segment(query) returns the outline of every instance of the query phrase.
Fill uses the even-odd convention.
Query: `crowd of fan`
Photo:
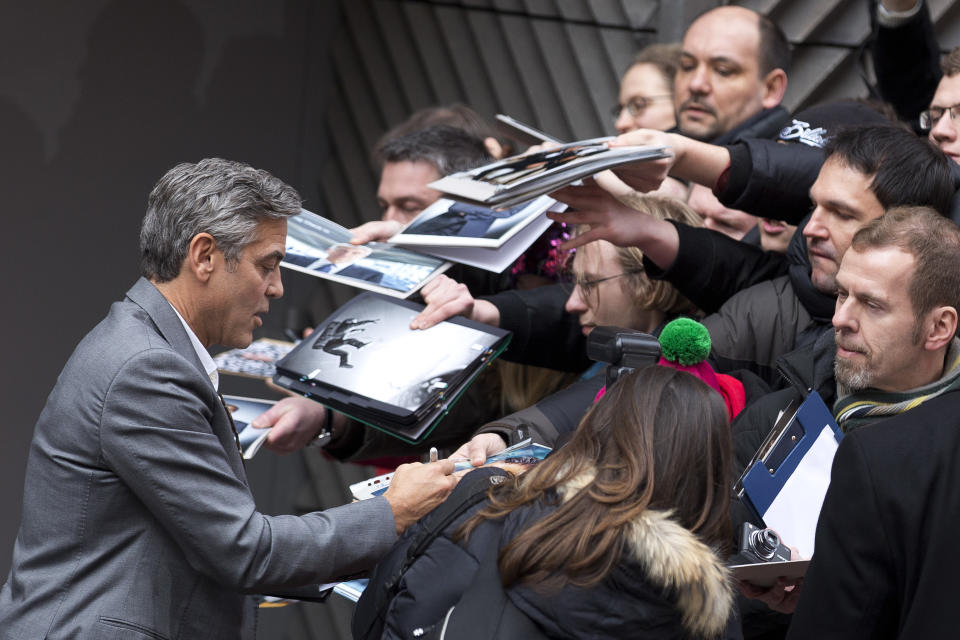
[[[555,462],[512,478],[450,526],[429,561],[465,578],[440,586],[414,571],[381,612],[362,605],[357,613],[367,637],[399,637],[435,626],[461,598],[484,560],[497,563],[508,600],[547,637],[914,638],[950,635],[951,616],[934,595],[952,576],[951,534],[960,509],[952,468],[960,443],[953,411],[960,353],[955,333],[960,302],[960,233],[958,229],[960,48],[941,59],[924,1],[878,2],[873,54],[878,95],[817,104],[792,115],[781,105],[791,71],[789,43],[774,22],[746,8],[723,7],[706,12],[690,24],[681,43],[645,47],[625,72],[615,110],[616,145],[651,144],[671,148],[671,159],[629,166],[551,195],[570,206],[550,232],[561,250],[573,252],[565,272],[547,272],[543,256],[486,290],[466,274],[439,277],[421,291],[427,309],[411,325],[421,329],[458,314],[514,332],[505,360],[577,374],[577,382],[555,378],[528,399],[529,407],[492,421],[458,414],[447,420],[441,446],[472,438],[452,454],[477,464],[525,436],[560,449]],[[740,524],[757,518],[730,496],[730,488],[788,405],[815,390],[824,398],[845,434],[817,530],[816,555],[805,579],[781,580],[772,588],[740,583],[736,599],[724,599],[732,584],[711,573],[728,557]],[[440,195],[425,184],[445,174],[485,163],[504,146],[471,111],[459,106],[425,110],[386,136],[376,152],[383,170],[379,194],[384,219],[357,229],[358,242],[389,237]],[[710,330],[712,371],[734,378],[740,400],[706,380],[724,402],[731,424],[709,409],[696,386],[635,373],[615,397],[595,400],[604,383],[601,366],[586,357],[585,338],[596,326],[611,325],[657,334],[676,317],[696,317]],[[331,452],[343,459],[368,456],[371,434],[347,427],[335,430]],[[284,401],[300,419],[316,425],[324,410],[294,399]],[[464,139],[486,140],[463,153]],[[679,524],[677,538],[660,528]]]

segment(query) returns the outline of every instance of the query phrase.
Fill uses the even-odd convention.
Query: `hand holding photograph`
[[[553,191],[604,170],[635,162],[659,159],[669,155],[664,148],[639,146],[608,148],[607,143],[612,137],[605,137],[574,142],[527,154],[506,158],[472,170],[449,175],[428,185],[450,198],[479,206],[507,208]]]
[[[304,209],[299,215],[289,219],[286,252],[282,266],[319,277],[397,297],[407,297],[451,265],[442,259],[378,242],[361,245],[350,245],[351,233],[346,228]]]

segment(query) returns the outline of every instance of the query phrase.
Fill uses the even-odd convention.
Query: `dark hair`
[[[950,51],[941,61],[941,70],[945,76],[953,76],[960,73],[960,46]]]
[[[296,190],[267,172],[242,163],[216,158],[209,158],[196,163],[182,163],[166,172],[151,191],[140,234],[140,269],[143,276],[157,282],[167,282],[178,276],[193,237],[204,232],[213,236],[229,267],[235,266],[243,249],[254,239],[258,224],[266,219],[280,219],[296,215],[301,211],[301,199]]]
[[[437,125],[413,132],[389,141],[379,149],[379,160],[382,164],[398,162],[425,162],[435,167],[441,176],[478,167],[493,160],[486,149],[483,140],[461,129],[445,125]]]
[[[914,345],[919,342],[922,330],[921,320],[930,310],[940,306],[949,306],[960,311],[960,230],[955,223],[928,207],[895,207],[863,227],[852,238],[851,247],[858,251],[871,248],[896,247],[912,255],[915,260],[915,268],[909,284],[909,293],[916,321],[913,338]]]
[[[453,103],[448,105],[428,107],[416,111],[401,123],[393,127],[383,134],[374,147],[373,156],[375,163],[382,167],[381,155],[383,147],[396,139],[405,137],[422,130],[441,125],[459,129],[482,140],[491,137],[497,139],[501,146],[508,145],[509,141],[498,136],[496,131],[475,111],[463,103]],[[510,145],[509,150],[513,151]]]
[[[780,69],[789,74],[792,55],[790,44],[781,28],[772,20],[768,16],[758,13],[759,47],[758,67],[762,77],[775,69]]]
[[[648,45],[637,52],[627,71],[639,64],[648,64],[654,66],[664,77],[672,92],[675,78],[681,55],[682,48],[680,43],[674,43],[660,43]]]
[[[621,561],[632,521],[648,509],[672,513],[671,518],[696,535],[704,544],[725,550],[732,536],[729,515],[731,438],[725,405],[720,395],[691,374],[666,367],[652,366],[624,375],[585,415],[569,443],[519,478],[504,483],[491,492],[490,503],[458,530],[456,537],[464,537],[483,520],[502,518],[518,507],[541,500],[558,503],[554,511],[517,535],[500,553],[499,569],[504,585],[526,583],[548,587],[569,584],[587,587],[602,581]]]
[[[944,216],[949,215],[951,203],[955,190],[949,162],[941,150],[925,138],[920,138],[904,127],[894,124],[872,124],[839,128],[825,146],[826,160],[833,158],[842,164],[872,178],[870,189],[885,210],[896,206],[911,205],[931,207]]]

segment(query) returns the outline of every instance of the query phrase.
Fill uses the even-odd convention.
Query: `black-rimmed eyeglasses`
[[[933,129],[943,116],[944,114],[949,112],[951,119],[955,125],[958,124],[958,118],[960,118],[960,103],[946,108],[933,107],[920,113],[919,120],[920,127],[924,132],[928,132]]]

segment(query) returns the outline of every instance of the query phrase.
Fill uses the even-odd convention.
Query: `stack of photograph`
[[[277,385],[303,395],[407,442],[416,442],[428,435],[453,404],[486,366],[505,349],[511,336],[510,332],[460,318],[447,320],[425,330],[410,330],[410,323],[423,309],[422,305],[368,291],[355,297],[323,322],[293,350],[276,364],[277,372],[273,379]]]

